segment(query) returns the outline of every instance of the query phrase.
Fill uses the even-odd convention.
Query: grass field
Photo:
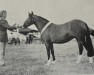
[[[4,67],[0,66],[0,75],[64,75],[64,74],[68,75],[72,74],[70,75],[77,74],[94,74],[94,63],[90,64],[88,63],[88,59],[86,55],[86,50],[84,49],[83,57],[81,62],[82,63],[78,64],[75,63],[77,59],[78,53],[78,47],[76,42],[74,41],[69,42],[64,44],[55,44],[54,46],[56,59],[56,63],[54,65],[52,64],[49,66],[45,66],[46,62],[47,62],[47,58],[46,49],[44,45],[45,44],[37,44],[25,45],[25,44],[14,46],[16,45],[7,45],[6,53],[5,57],[5,61],[6,65]]]

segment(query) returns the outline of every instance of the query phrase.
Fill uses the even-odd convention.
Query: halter
[[[41,36],[42,34],[47,27],[52,23],[50,22],[48,22],[43,28],[41,31]]]

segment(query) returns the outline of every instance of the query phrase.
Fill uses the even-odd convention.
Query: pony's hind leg
[[[78,44],[79,50],[79,55],[77,60],[76,63],[80,63],[82,56],[83,50],[83,46],[80,40],[76,38]]]

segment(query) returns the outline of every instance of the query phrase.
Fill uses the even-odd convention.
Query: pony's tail
[[[87,52],[88,50],[87,55],[90,57],[94,56],[94,52],[92,42],[90,36],[91,35],[87,35],[86,37],[87,47]]]
[[[91,34],[94,38],[94,30],[90,28],[89,29],[90,36]]]
[[[91,33],[90,34],[90,29],[86,24],[87,30],[86,40],[87,44],[87,51],[89,52],[86,54],[90,57],[94,56],[94,52],[92,43],[90,35],[94,36],[94,31],[93,29]]]

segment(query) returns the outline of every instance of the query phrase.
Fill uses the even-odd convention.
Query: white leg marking
[[[52,64],[55,64],[56,62],[56,60],[52,61]]]
[[[50,65],[51,63],[51,59],[49,59],[46,65]]]
[[[80,63],[82,56],[83,55],[79,55],[76,63]]]
[[[89,63],[93,63],[93,58],[91,57],[89,57]]]

